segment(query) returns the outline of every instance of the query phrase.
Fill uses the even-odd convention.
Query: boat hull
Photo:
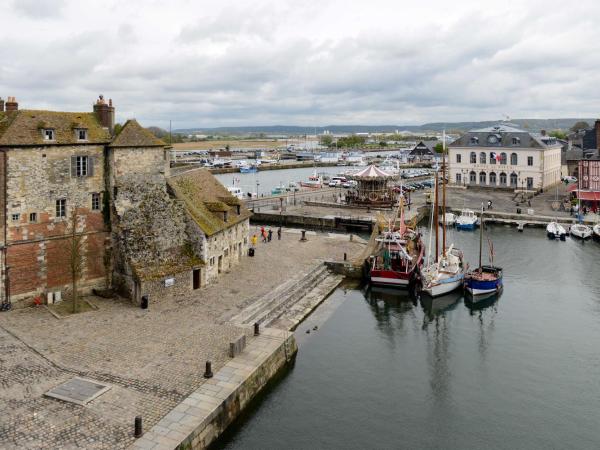
[[[251,168],[240,168],[240,173],[255,173],[259,170],[255,167]]]
[[[503,281],[501,269],[495,267],[485,266],[483,268],[483,273],[489,275],[484,279],[478,279],[478,273],[474,272],[465,276],[464,286],[466,291],[473,296],[487,295],[488,294],[499,292],[503,289]]]
[[[457,229],[462,230],[473,230],[476,228],[476,224],[474,223],[466,223],[456,222],[455,225]]]
[[[591,237],[592,235],[592,231],[590,230],[585,230],[573,229],[572,227],[571,231],[571,235],[577,238],[582,239],[587,239]]]
[[[464,281],[464,274],[461,274],[454,277],[439,281],[423,288],[423,291],[427,293],[430,297],[436,297],[447,294],[455,290],[463,287]]]
[[[370,280],[371,284],[378,286],[393,286],[399,288],[408,288],[410,280],[410,273],[402,274],[393,271],[381,270],[372,270],[370,276]]]

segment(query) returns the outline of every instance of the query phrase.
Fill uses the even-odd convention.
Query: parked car
[[[578,181],[576,177],[572,176],[566,176],[561,178],[561,180],[567,184],[571,183],[575,183]]]

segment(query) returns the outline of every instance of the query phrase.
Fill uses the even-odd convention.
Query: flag
[[[492,152],[491,154],[491,158],[497,160],[495,161],[500,162],[501,158],[499,154],[495,152]]]

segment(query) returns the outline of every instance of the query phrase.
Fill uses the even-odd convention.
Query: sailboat
[[[600,240],[600,223],[597,223],[592,227],[593,231],[593,237],[596,239]]]
[[[489,242],[490,252],[490,265],[482,265],[483,232],[484,224],[483,215],[484,211],[482,202],[481,215],[479,259],[479,267],[470,271],[465,274],[465,287],[468,293],[475,297],[486,295],[493,293],[499,293],[503,288],[503,273],[502,268],[495,266],[493,260],[494,255],[493,248],[491,241]]]
[[[438,224],[439,220],[438,181],[439,177],[436,171],[435,180],[435,203],[434,218],[430,221],[431,227],[435,226],[435,262],[428,261],[428,265],[422,273],[424,286],[422,290],[432,297],[443,295],[463,287],[464,275],[463,253],[452,245],[448,249],[446,246],[446,197],[445,193],[446,183],[442,182],[442,204],[443,208],[442,227],[442,251],[440,256],[438,253],[438,239],[439,229]],[[442,158],[442,180],[445,180],[445,134],[444,132]]]

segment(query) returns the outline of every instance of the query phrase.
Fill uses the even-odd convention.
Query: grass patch
[[[73,314],[73,305],[71,299],[64,299],[60,303],[52,305],[48,305],[48,308],[52,311],[61,316],[68,316]],[[78,308],[77,313],[81,313],[95,310],[82,298],[80,298],[78,302]]]

